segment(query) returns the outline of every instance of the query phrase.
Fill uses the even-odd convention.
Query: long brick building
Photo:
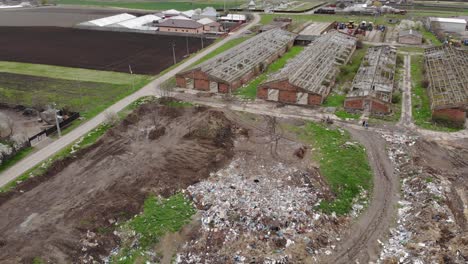
[[[395,48],[388,46],[380,46],[376,47],[370,47],[367,52],[353,81],[352,86],[345,100],[344,107],[349,110],[359,110],[368,111],[374,113],[384,113],[386,114],[391,112],[391,103],[394,86],[394,78],[397,54]]]
[[[266,67],[287,51],[293,45],[295,34],[279,29],[275,29],[257,35],[229,50],[220,54],[209,60],[186,71],[184,71],[176,75],[176,82],[178,87],[184,88],[223,93],[228,93],[235,90],[244,84],[248,83],[254,77],[264,71]]]
[[[339,70],[339,65],[347,63],[356,46],[356,39],[348,35],[335,31],[317,38],[298,55],[289,61],[285,67],[279,72],[274,74],[258,87],[257,92],[257,97],[264,100],[275,101],[283,103],[305,105],[320,105],[328,95],[335,82],[335,77]]]
[[[449,122],[458,126],[464,126],[466,119],[466,113],[468,109],[468,52],[466,51],[457,49],[451,46],[445,46],[426,49],[424,54],[425,58],[425,64],[427,77],[429,81],[429,94],[431,101],[432,117],[434,121]]]

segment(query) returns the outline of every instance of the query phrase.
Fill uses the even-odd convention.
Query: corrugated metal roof
[[[422,37],[422,34],[420,32],[410,29],[411,30],[400,31],[399,34],[400,38],[401,36],[412,35],[420,37]]]
[[[215,21],[209,18],[203,18],[199,20],[196,21],[199,23],[203,25],[207,25],[213,23],[215,23]]]
[[[445,18],[435,17],[431,17],[430,20],[432,21],[439,22],[452,23],[467,24],[467,21],[465,19],[455,18]]]
[[[154,21],[158,21],[163,19],[159,17],[154,15],[146,15],[144,16],[139,17],[132,19],[123,21],[115,24],[109,25],[111,27],[121,27],[133,29],[137,29],[140,28],[145,25],[153,22]]]
[[[158,24],[159,27],[163,27],[182,28],[196,29],[202,27],[203,27],[203,25],[193,20],[187,19],[169,19],[165,21]]]
[[[127,20],[131,19],[136,18],[136,16],[126,13],[116,15],[102,18],[85,22],[84,22],[79,25],[92,26],[97,26],[101,27],[106,26],[117,23]]]

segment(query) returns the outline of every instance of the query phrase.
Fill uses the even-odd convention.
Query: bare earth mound
[[[90,254],[96,258],[108,255],[109,251],[118,243],[117,238],[110,232],[102,232],[102,228],[109,227],[116,221],[124,221],[140,211],[145,198],[150,192],[157,195],[168,196],[209,176],[210,170],[215,170],[225,163],[232,155],[231,123],[221,112],[196,108],[174,108],[153,104],[143,106],[130,115],[118,126],[112,129],[93,146],[78,153],[75,157],[56,164],[46,175],[31,180],[18,187],[16,192],[0,196],[0,209],[2,213],[0,217],[0,263],[13,263],[30,262],[35,256],[56,263],[70,263]],[[99,243],[87,249],[82,247],[87,230],[97,233]]]

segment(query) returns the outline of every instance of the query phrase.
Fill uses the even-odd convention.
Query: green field
[[[334,212],[341,215],[349,213],[355,200],[358,198],[362,190],[370,192],[372,185],[372,171],[368,163],[366,151],[360,144],[353,142],[348,132],[319,124],[313,123],[308,123],[302,127],[290,127],[288,128],[298,134],[300,138],[313,147],[313,159],[319,163],[321,175],[325,178],[331,189],[336,196],[333,200],[325,200],[320,203],[319,208],[325,212],[330,213]]]
[[[7,62],[0,62],[0,102],[14,104],[18,104],[35,107],[43,107],[52,103],[56,103],[59,107],[68,109],[74,111],[79,111],[83,117],[90,118],[102,111],[115,102],[130,94],[150,81],[150,77],[142,75],[132,75],[124,73],[99,71],[83,69],[34,64]]]
[[[257,88],[261,83],[267,80],[268,76],[282,69],[286,64],[288,60],[293,58],[299,54],[303,49],[305,47],[299,46],[294,46],[280,58],[267,67],[267,70],[263,73],[250,82],[247,86],[239,88],[235,93],[235,94],[247,99],[256,99]]]
[[[133,1],[129,0],[119,1],[79,0],[56,0],[56,3],[60,4],[69,5],[99,6],[104,7],[109,7],[128,8],[132,9],[155,10],[162,10],[175,9],[181,11],[189,10],[198,8],[213,7],[217,9],[221,9],[225,7],[223,1],[156,1]],[[226,1],[226,7],[229,8],[238,6],[235,1]]]

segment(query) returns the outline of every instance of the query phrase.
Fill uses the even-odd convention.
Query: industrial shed
[[[374,113],[391,113],[391,102],[394,85],[394,78],[397,54],[395,47],[385,46],[380,46],[378,47],[370,47],[367,52],[353,81],[352,86],[345,100],[344,107],[349,110],[362,110]]]
[[[154,15],[145,15],[143,16],[137,17],[133,19],[125,20],[124,21],[109,25],[109,27],[120,28],[132,29],[145,30],[157,30],[157,27],[154,27],[153,24],[154,23],[163,19],[162,18]]]
[[[305,105],[320,105],[328,95],[334,84],[336,74],[339,72],[339,65],[347,63],[356,46],[356,39],[348,35],[335,31],[318,38],[304,49],[299,55],[289,61],[285,67],[279,72],[274,74],[258,87],[257,94],[258,98],[271,101],[275,101],[283,103]]]
[[[400,31],[399,33],[398,42],[404,44],[408,44],[417,45],[422,44],[422,41],[423,37],[421,33],[417,31],[410,29],[411,30]]]
[[[118,23],[127,20],[136,18],[136,16],[126,13],[116,15],[102,18],[89,21],[78,24],[79,26],[86,27],[103,27]]]
[[[429,81],[429,95],[431,100],[432,118],[436,121],[449,122],[459,126],[463,126],[466,120],[466,112],[468,108],[468,68],[465,66],[468,65],[468,52],[463,50],[456,49],[451,46],[430,48],[425,50],[425,64],[427,77]]]
[[[267,66],[288,50],[293,44],[295,34],[279,29],[275,29],[255,36],[233,48],[216,56],[209,60],[186,71],[180,73],[176,75],[177,87],[223,93],[228,93],[235,90],[244,84],[248,83],[252,78],[265,70]]]
[[[445,18],[433,17],[429,17],[428,20],[430,29],[433,30],[436,28],[440,28],[442,31],[447,32],[451,32],[458,33],[463,32],[465,31],[467,26],[467,22],[465,19],[457,18]]]

